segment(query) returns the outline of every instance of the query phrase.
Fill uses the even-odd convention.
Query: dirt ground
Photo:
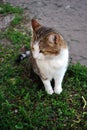
[[[8,2],[15,6],[19,6],[25,8],[29,11],[29,15],[30,19],[35,18],[39,19],[40,22],[44,25],[56,28],[64,37],[67,42],[69,46],[70,54],[70,60],[71,58],[73,63],[79,62],[82,64],[87,66],[87,0],[5,0],[3,1]]]

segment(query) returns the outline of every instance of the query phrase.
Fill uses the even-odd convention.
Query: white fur
[[[44,59],[44,55],[38,51],[41,51],[39,49],[39,45],[38,44],[40,43],[37,42],[33,45],[34,51],[32,51],[33,55],[34,58],[37,59],[42,59],[40,60]]]
[[[22,59],[26,57],[26,54],[22,54],[21,60]]]
[[[38,43],[39,45],[38,41],[33,47],[34,47],[33,56],[36,60],[36,62],[38,66],[39,70],[40,68],[40,72],[43,76],[44,77],[48,79],[46,80],[42,79],[42,81],[48,94],[53,94],[54,91],[56,94],[60,94],[62,91],[62,81],[67,68],[68,62],[68,48],[65,48],[61,49],[60,54],[59,54],[56,56],[45,56],[41,53],[39,53],[39,48]],[[53,91],[53,89],[50,82],[53,78],[55,82],[55,86]]]
[[[26,55],[29,56],[30,55],[30,51],[26,51]]]

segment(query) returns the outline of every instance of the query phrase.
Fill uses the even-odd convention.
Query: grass
[[[6,14],[11,13],[22,14],[23,13],[23,9],[18,7],[14,7],[12,6],[8,3],[6,4],[0,4],[0,14],[8,15]]]
[[[23,19],[23,17],[21,15],[18,14],[14,16],[16,17],[12,20],[11,24],[14,26],[20,24]]]
[[[3,34],[3,37],[7,38],[9,41],[9,38],[12,44],[17,44],[19,49],[19,47],[22,47],[22,45],[25,45],[29,47],[30,48],[29,46],[31,45],[29,44],[31,39],[31,37],[30,37],[25,33],[18,31],[18,29],[11,27],[10,28],[6,30]]]
[[[30,130],[28,129],[37,130],[59,130],[57,129],[64,130],[62,129],[71,130],[78,130],[76,129],[82,130],[86,130],[87,126],[87,119],[86,121],[87,113],[87,103],[86,105],[87,97],[87,67],[83,66],[78,63],[75,65],[70,64],[69,66],[63,82],[63,92],[59,95],[54,94],[51,96],[46,93],[44,89],[44,87],[38,76],[34,75],[33,73],[30,77],[27,63],[27,59],[20,64],[21,65],[16,65],[15,62],[15,58],[16,60],[18,53],[19,55],[19,50],[24,44],[28,47],[30,46],[30,42],[31,38],[25,33],[20,32],[16,27],[11,25],[8,29],[7,29],[0,35],[1,39],[5,38],[11,42],[11,45],[6,45],[4,46],[0,44],[0,129],[5,130],[9,129],[14,130]]]
[[[0,4],[0,12],[1,16],[5,16],[9,14],[14,14],[15,16],[16,17],[12,20],[11,25],[14,26],[20,24],[23,19],[22,15],[23,11],[23,9],[18,7],[14,7],[12,6],[8,3],[6,4]]]

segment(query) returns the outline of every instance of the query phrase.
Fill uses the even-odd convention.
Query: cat
[[[31,50],[29,51],[25,51],[25,53],[20,55],[19,59],[18,59],[19,61],[24,59],[25,57],[29,56],[30,59],[29,60],[31,63],[31,67],[32,65],[33,70],[41,79],[44,85],[46,92],[51,95],[54,93],[59,94],[62,92],[62,82],[66,71],[68,66],[69,57],[69,53],[67,44],[64,40],[63,37],[58,33],[60,32],[55,31],[55,29],[47,27],[44,26],[39,23],[36,19],[32,19],[31,21],[31,25],[33,30],[33,34],[31,44]],[[54,80],[54,89],[52,88],[51,81],[53,78]]]

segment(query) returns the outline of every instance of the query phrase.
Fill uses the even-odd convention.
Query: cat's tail
[[[14,61],[17,63],[19,63],[26,58],[30,56],[30,51],[25,48],[27,47],[24,46],[20,49],[22,50],[22,54],[18,55],[16,60]]]
[[[26,52],[21,54],[17,57],[16,62],[17,63],[19,63],[26,58],[30,56],[30,51],[24,51]]]

